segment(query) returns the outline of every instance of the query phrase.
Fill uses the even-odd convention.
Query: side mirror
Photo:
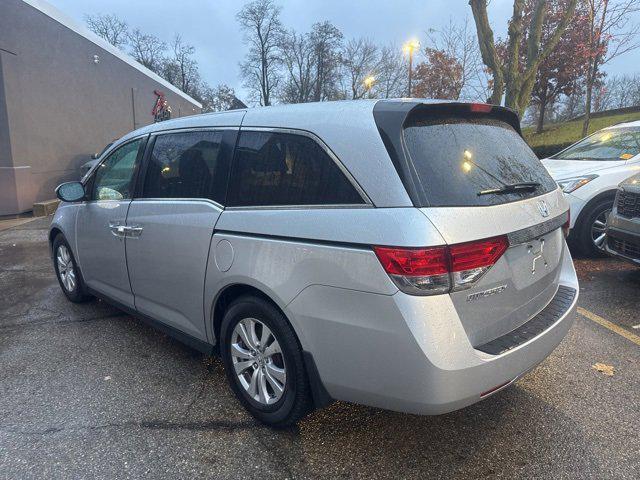
[[[58,186],[55,191],[57,198],[65,202],[77,202],[83,200],[85,197],[85,192],[84,187],[82,183],[77,181],[73,181],[64,183]]]
[[[91,159],[93,159],[94,160],[99,158],[100,156],[100,154],[96,153],[95,153],[91,155]]]

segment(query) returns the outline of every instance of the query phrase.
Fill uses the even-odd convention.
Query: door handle
[[[141,236],[143,229],[144,228],[138,225],[133,225],[131,226],[125,227],[126,229],[126,236],[130,238],[137,238]]]
[[[138,225],[128,226],[124,225],[119,222],[109,222],[109,228],[114,236],[121,238],[129,237],[130,238],[138,238],[142,233],[143,229],[144,228]]]
[[[124,238],[126,235],[126,229],[127,227],[123,225],[119,222],[110,222],[109,225],[109,230],[110,228],[112,234],[117,237],[120,238]]]

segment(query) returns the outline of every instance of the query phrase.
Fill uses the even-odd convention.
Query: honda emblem
[[[549,215],[549,210],[547,205],[545,201],[543,200],[542,200],[538,202],[538,209],[542,217],[548,217]]]

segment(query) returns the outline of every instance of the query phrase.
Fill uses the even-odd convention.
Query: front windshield
[[[600,160],[604,161],[627,160],[639,154],[640,152],[640,128],[636,127],[621,128],[602,130],[586,138],[552,158],[558,159],[587,160]]]

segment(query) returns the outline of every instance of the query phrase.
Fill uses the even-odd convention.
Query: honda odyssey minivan
[[[499,106],[408,99],[322,103],[258,108],[187,117],[143,127],[116,141],[82,181],[63,184],[56,191],[62,202],[51,224],[50,239],[55,270],[64,294],[75,303],[99,296],[207,353],[220,352],[230,385],[242,404],[258,419],[273,426],[290,425],[314,409],[339,400],[415,414],[439,414],[468,406],[506,387],[546,358],[563,339],[573,320],[579,286],[564,236],[569,224],[567,200],[522,138],[517,114]]]

